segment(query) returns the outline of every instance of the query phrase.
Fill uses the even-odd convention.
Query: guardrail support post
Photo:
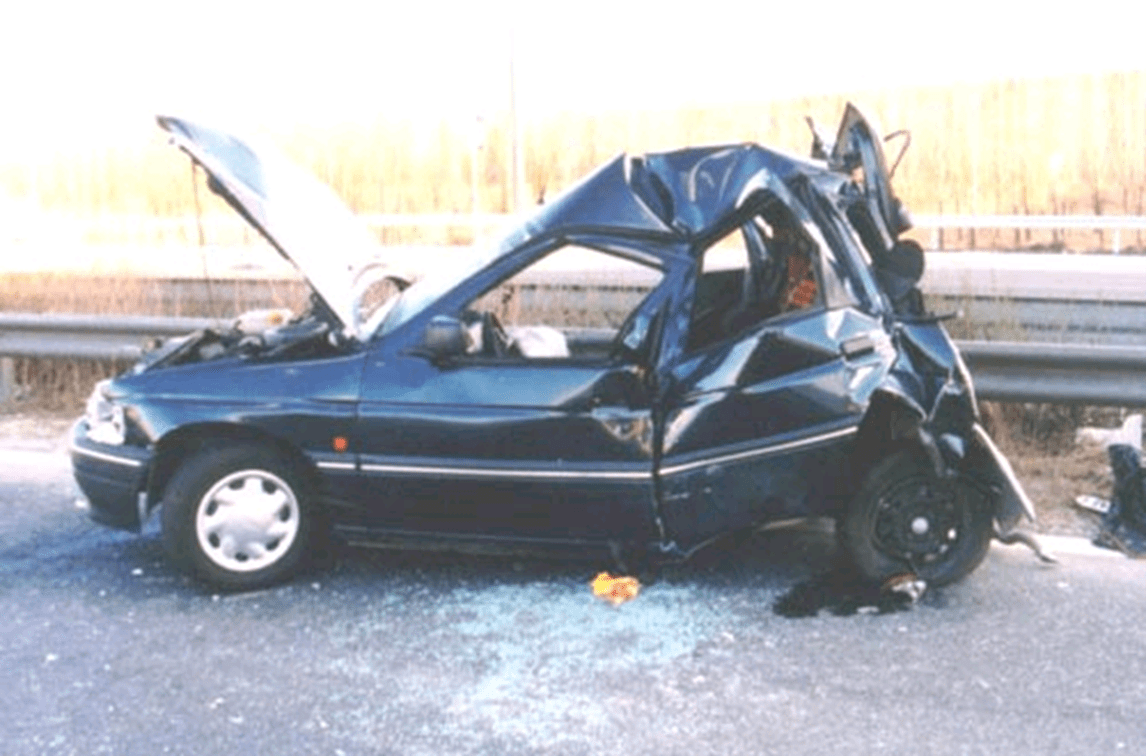
[[[1121,245],[1121,229],[1117,228],[1113,229],[1112,252],[1116,255],[1120,253]]]
[[[15,366],[14,359],[10,357],[0,357],[0,404],[6,403],[15,396],[16,392],[15,373]]]

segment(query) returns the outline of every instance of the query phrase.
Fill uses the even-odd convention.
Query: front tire
[[[162,519],[163,541],[172,563],[214,586],[228,590],[247,590],[272,584],[287,578],[299,566],[313,529],[308,492],[300,477],[280,456],[264,446],[244,445],[205,449],[188,460],[173,476],[163,496]]]
[[[892,454],[874,467],[850,505],[842,522],[841,545],[862,575],[880,583],[897,574],[914,573],[931,585],[942,585],[956,582],[974,570],[985,558],[993,531],[990,501],[962,477],[940,478],[929,460],[916,450],[904,450]]]

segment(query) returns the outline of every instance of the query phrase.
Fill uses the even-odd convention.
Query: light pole
[[[483,115],[479,114],[475,117],[471,142],[471,170],[470,174],[471,192],[471,229],[472,243],[476,244],[478,240],[479,218],[479,199],[478,195],[479,163],[480,154],[484,146],[485,134],[485,127]]]
[[[516,91],[517,85],[515,67],[515,19],[511,18],[509,26],[509,98],[511,147],[509,156],[510,208],[511,213],[517,214],[523,206],[521,194],[524,183],[524,163],[523,158],[516,99]],[[510,4],[510,12],[513,13],[513,4]]]

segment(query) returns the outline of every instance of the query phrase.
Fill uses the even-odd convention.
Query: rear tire
[[[983,494],[960,477],[941,479],[929,460],[916,450],[903,450],[890,455],[872,469],[843,519],[840,537],[841,545],[855,566],[865,577],[881,583],[894,575],[913,572],[932,586],[956,582],[974,570],[985,558],[993,532],[990,502]]]
[[[176,471],[164,493],[161,515],[164,546],[173,564],[218,588],[229,590],[248,590],[273,584],[290,576],[301,562],[309,542],[313,524],[309,492],[291,466],[269,448],[254,444],[209,448],[193,456]]]

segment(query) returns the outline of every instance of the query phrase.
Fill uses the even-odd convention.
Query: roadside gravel
[[[9,450],[53,452],[66,453],[68,432],[76,417],[30,412],[13,412],[0,414],[0,449]]]

